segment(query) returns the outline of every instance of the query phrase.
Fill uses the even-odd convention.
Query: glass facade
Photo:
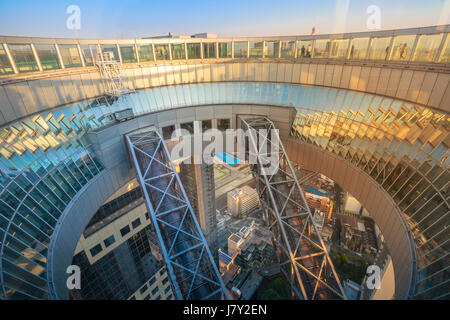
[[[232,42],[220,42],[218,43],[219,51],[219,58],[231,58],[232,56]]]
[[[122,63],[133,63],[137,62],[136,53],[134,44],[121,44],[119,45],[122,61]]]
[[[412,50],[416,37],[416,35],[406,35],[404,36],[398,36],[394,37],[393,46],[390,59],[393,60],[407,61],[410,59]]]
[[[330,47],[330,40],[316,40],[314,44],[314,58],[328,58]]]
[[[151,44],[149,45],[140,44],[139,46],[138,44],[138,49],[140,62],[145,62],[154,61],[153,48]]]
[[[347,58],[347,54],[349,42],[348,38],[344,40],[334,40],[332,41],[331,50],[329,56],[330,58],[339,59],[343,59]]]
[[[279,55],[279,41],[265,41],[264,44],[264,57],[267,58],[277,58]]]
[[[81,67],[82,65],[81,59],[79,53],[77,45],[59,45],[59,48],[62,60],[65,67],[66,68],[77,67]]]
[[[155,52],[156,60],[170,60],[169,45],[167,44],[155,44],[154,47]]]
[[[55,45],[47,44],[35,44],[35,48],[40,60],[43,70],[50,70],[57,69],[61,68],[56,49]]]
[[[297,41],[296,45],[297,49],[297,58],[311,58],[312,54],[312,41],[308,40],[306,41]]]
[[[247,49],[248,42],[244,42],[240,41],[242,42],[234,42],[234,58],[247,58],[247,53],[248,53]]]
[[[369,38],[354,38],[356,39],[352,39],[351,44],[349,55],[349,59],[365,59],[368,47],[370,40]]]
[[[249,54],[250,58],[262,58],[263,56],[263,43],[261,40],[260,42],[250,41],[249,44]]]
[[[199,43],[188,43],[187,46],[188,59],[201,59],[201,44]]]
[[[216,58],[216,43],[203,43],[203,58],[207,59],[212,58]]]
[[[108,52],[112,52],[115,60],[119,62],[120,61],[117,46],[116,44],[102,44],[100,45],[102,53]]]
[[[388,59],[389,55],[390,47],[391,37],[381,37],[379,38],[372,38],[368,59],[373,60],[384,60]]]
[[[295,56],[295,41],[281,41],[281,58],[294,58]]]
[[[185,59],[186,58],[185,53],[185,44],[183,43],[179,44],[171,44],[172,55],[172,59],[175,60]]]
[[[17,68],[19,72],[27,72],[38,71],[39,69],[32,50],[30,44],[8,44],[8,47],[13,58],[15,62]]]
[[[11,66],[5,50],[2,44],[0,44],[0,75],[2,74],[6,74],[14,72]]]
[[[441,34],[423,35],[419,36],[417,45],[413,59],[413,61],[428,62],[433,62],[435,59],[443,37],[442,32]]]

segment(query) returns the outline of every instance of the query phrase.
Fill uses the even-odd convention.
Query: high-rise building
[[[228,210],[234,217],[240,214],[244,215],[256,209],[259,205],[259,198],[258,194],[256,190],[246,185],[240,188],[235,189],[227,193],[227,202]]]
[[[217,235],[216,230],[217,222],[215,200],[214,169],[213,165],[201,164],[191,164],[181,163],[179,175],[191,205],[196,215],[201,228],[211,249],[215,249],[217,242]]]

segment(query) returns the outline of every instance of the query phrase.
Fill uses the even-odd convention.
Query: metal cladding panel
[[[343,66],[339,65],[335,65],[334,68],[332,84],[333,87],[337,87],[338,88],[340,86],[342,73],[343,71]]]
[[[339,83],[339,87],[344,88],[348,88],[352,71],[352,66],[343,66],[343,67],[340,84]]]
[[[405,99],[407,96],[411,81],[413,75],[413,71],[411,70],[403,70],[400,82],[399,83],[398,90],[396,94],[396,97],[401,99]]]
[[[359,66],[353,66],[352,69],[350,77],[349,88],[349,89],[353,90],[357,90],[358,89],[358,85],[362,68]]]
[[[300,83],[301,81],[301,64],[295,63],[293,66],[292,77],[291,82],[294,83]]]
[[[320,86],[324,85],[325,70],[326,66],[327,65],[319,64],[317,67],[316,75],[316,79],[315,84]]]
[[[431,73],[426,73],[420,90],[419,94],[417,98],[417,102],[422,104],[427,105],[430,96],[436,82],[438,74],[437,73],[433,73],[429,72]]]
[[[380,74],[376,91],[377,94],[385,95],[386,91],[387,90],[390,77],[391,71],[390,69],[382,69],[380,73]]]
[[[394,69],[392,69],[388,81],[388,83],[386,91],[386,95],[395,97],[398,88],[402,73],[402,70]]]
[[[369,79],[367,89],[368,92],[375,92],[378,85],[379,77],[381,72],[381,68],[376,67],[372,67],[371,70],[369,77]]]
[[[425,75],[425,72],[419,71],[414,71],[413,75],[408,92],[407,97],[408,100],[412,101],[416,101],[418,97]]]
[[[448,74],[439,73],[436,80],[435,84],[431,92],[428,103],[431,106],[436,108],[440,107],[440,104],[444,95],[444,93],[448,86],[449,85],[450,75]],[[446,100],[448,106],[449,105],[448,100]]]
[[[360,91],[366,91],[368,85],[370,73],[371,68],[369,67],[363,67],[362,66],[361,71],[359,78],[357,90]]]

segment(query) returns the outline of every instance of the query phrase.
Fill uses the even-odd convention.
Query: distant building
[[[167,271],[165,266],[163,266],[143,285],[132,295],[129,298],[129,300],[173,300],[175,299],[171,285],[168,276]]]
[[[217,34],[216,33],[212,33],[204,32],[206,33],[201,33],[195,34],[190,37],[195,38],[202,38],[213,39],[217,38]]]
[[[348,279],[343,282],[344,291],[348,300],[359,300],[360,290],[361,292],[361,286],[351,280]]]
[[[255,189],[248,186],[243,186],[245,187],[235,189],[227,193],[227,204],[229,212],[234,216],[237,216],[239,213],[244,214],[251,212],[259,206],[259,198],[258,194]]]
[[[241,237],[234,233],[230,235],[228,239],[228,254],[233,257],[238,251],[240,246],[242,245],[244,241]]]
[[[316,226],[319,233],[320,234],[324,225],[325,216],[324,213],[319,210],[316,209],[313,216],[314,221]]]

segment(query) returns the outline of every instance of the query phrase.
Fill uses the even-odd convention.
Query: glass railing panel
[[[8,44],[8,47],[19,72],[27,72],[38,71],[38,66],[31,48],[30,44]]]
[[[413,61],[420,62],[434,62],[437,55],[443,37],[443,33],[439,33],[441,34],[436,34],[420,35],[418,41],[415,52],[414,51]]]
[[[122,63],[133,63],[137,62],[137,60],[135,48],[134,44],[121,44],[119,45],[122,61]]]
[[[373,60],[385,60],[388,58],[390,47],[391,37],[381,37],[377,38],[372,38],[368,59]]]
[[[153,49],[151,44],[146,45],[142,44],[138,44],[137,47],[138,47],[139,61],[141,62],[145,62],[154,61]]]
[[[322,39],[318,40],[315,40],[314,47],[313,57],[316,58],[328,58],[329,53],[330,49],[330,40],[326,39]]]
[[[370,39],[368,38],[356,38],[352,39],[351,44],[349,55],[349,59],[356,59],[361,60],[366,58],[366,55],[369,44]]]
[[[169,44],[156,44],[154,45],[156,60],[160,61],[163,60],[170,60]]]
[[[279,48],[279,41],[265,41],[264,44],[264,57],[267,58],[278,58]]]
[[[416,40],[416,35],[401,35],[403,36],[398,36],[394,37],[390,60],[399,61],[406,61],[410,60],[411,55],[415,40]]]
[[[13,70],[10,63],[5,50],[2,44],[0,44],[0,75],[2,74],[6,74],[13,73]]]
[[[113,55],[114,60],[118,61],[119,63],[119,56],[117,46],[116,44],[103,44],[102,43],[101,48],[102,53],[109,52],[111,52]]]
[[[201,59],[201,44],[199,43],[188,43],[187,46],[187,51],[188,59]]]
[[[247,46],[248,42],[245,42],[241,41],[239,42],[234,42],[234,58],[247,58]]]
[[[82,66],[81,57],[80,57],[77,45],[73,44],[75,45],[59,45],[59,49],[63,63],[65,68],[80,67]]]
[[[332,43],[330,52],[329,57],[332,58],[339,59],[343,59],[347,58],[348,47],[349,43],[349,39],[342,39],[338,40],[333,40]]]
[[[250,41],[249,44],[249,54],[250,58],[262,58],[264,48],[263,43],[261,40],[260,42]]]
[[[181,44],[171,44],[172,55],[172,59],[175,60],[185,59],[186,58],[185,53],[185,44],[183,43],[179,43]]]
[[[303,39],[302,41],[298,41],[296,42],[297,58],[311,58],[312,52],[312,41],[308,40],[304,41]]]

